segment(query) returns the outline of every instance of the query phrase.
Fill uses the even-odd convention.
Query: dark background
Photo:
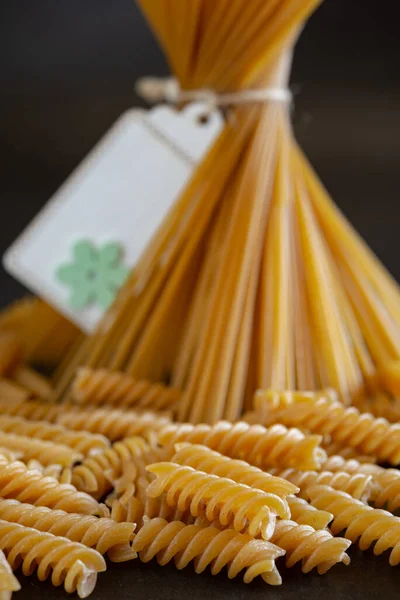
[[[0,0],[0,169],[0,254],[5,249],[120,114],[138,102],[133,93],[134,83],[138,76],[168,73],[163,58],[133,0]],[[396,2],[326,0],[305,30],[297,48],[292,80],[298,93],[293,118],[297,136],[337,202],[399,280],[400,212],[398,195],[400,148],[400,45]],[[353,550],[353,564],[350,568],[338,567],[322,579],[317,575],[301,576],[295,569],[280,590],[266,589],[258,583],[249,588],[221,577],[193,577],[190,569],[180,574],[169,568],[163,570],[140,565],[118,566],[100,579],[101,583],[92,598],[185,598],[189,590],[193,598],[262,598],[304,599],[324,595],[327,599],[397,597],[400,575],[387,565],[387,557],[376,559],[368,552],[363,559]],[[23,289],[0,269],[0,306],[22,293]],[[25,590],[25,598],[43,598],[51,588],[37,584],[33,581]],[[65,597],[61,590],[56,596]]]

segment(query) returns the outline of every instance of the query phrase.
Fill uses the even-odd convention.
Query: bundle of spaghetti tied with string
[[[57,395],[64,396],[78,365],[124,371],[136,378],[170,382],[183,391],[178,412],[179,420],[214,422],[221,418],[235,420],[249,407],[256,388],[313,390],[331,387],[338,390],[342,402],[365,405],[372,394],[380,393],[380,401],[390,403],[399,388],[400,318],[399,288],[329,198],[293,137],[287,90],[293,46],[306,19],[320,0],[276,0],[230,1],[192,0],[155,2],[143,0],[138,1],[162,45],[177,81],[163,89],[167,98],[181,104],[190,98],[204,98],[224,106],[226,121],[223,131],[149,244],[118,297],[93,336],[86,339],[58,370]]]

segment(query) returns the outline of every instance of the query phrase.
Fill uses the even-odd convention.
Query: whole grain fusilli
[[[87,597],[94,589],[98,573],[106,570],[106,565],[103,557],[97,551],[75,542],[14,523],[0,521],[0,548],[6,556],[11,568],[17,568],[21,563],[23,575],[31,575],[35,570],[40,581],[47,579],[50,575],[53,586],[59,586],[63,584],[67,593],[77,592],[81,598]]]
[[[136,536],[133,545],[134,550],[138,552],[140,559],[145,563],[156,557],[159,564],[164,565],[174,559],[177,569],[185,568],[193,560],[196,573],[202,573],[210,564],[212,574],[216,576],[226,565],[229,579],[235,577],[245,568],[244,579],[245,583],[250,583],[255,577],[260,576],[269,584],[278,585],[282,582],[275,565],[275,560],[284,554],[283,550],[272,544],[263,540],[256,540],[249,535],[239,533],[233,530],[226,530],[222,531],[213,527],[201,527],[194,525],[186,525],[182,522],[176,521],[169,523],[163,519],[157,518],[146,522]]]

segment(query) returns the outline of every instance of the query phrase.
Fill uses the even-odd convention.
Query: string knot
[[[187,102],[196,101],[205,103],[211,112],[218,107],[252,103],[277,102],[290,104],[292,100],[292,93],[287,87],[269,87],[258,89],[241,90],[236,92],[224,93],[219,94],[213,90],[205,88],[194,90],[182,90],[176,78],[167,78],[145,77],[138,80],[136,87],[137,94],[149,103],[154,104],[165,101],[174,105]]]

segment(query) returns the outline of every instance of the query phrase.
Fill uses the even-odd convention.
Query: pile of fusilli
[[[400,520],[390,512],[400,508],[400,473],[396,469],[379,466],[376,462],[389,462],[394,468],[400,460],[400,426],[344,406],[331,390],[316,393],[260,391],[256,394],[252,409],[237,423],[221,421],[214,425],[179,423],[173,420],[181,398],[178,390],[135,380],[123,373],[85,370],[78,372],[69,402],[57,405],[38,397],[40,389],[51,392],[51,385],[31,369],[24,380],[40,382],[34,392],[12,378],[13,368],[0,381],[21,391],[20,397],[0,397],[0,598],[7,598],[20,587],[12,571],[21,567],[24,574],[36,573],[40,580],[50,577],[53,584],[86,598],[94,588],[98,573],[106,569],[105,555],[110,561],[155,560],[161,565],[173,560],[178,570],[192,562],[196,574],[209,567],[213,575],[225,568],[229,578],[241,575],[246,584],[258,576],[271,585],[280,585],[279,562],[289,567],[299,564],[305,574],[315,568],[321,575],[338,563],[349,564],[348,547],[357,541],[363,551],[373,545],[375,555],[390,549],[390,565],[400,563]]]

